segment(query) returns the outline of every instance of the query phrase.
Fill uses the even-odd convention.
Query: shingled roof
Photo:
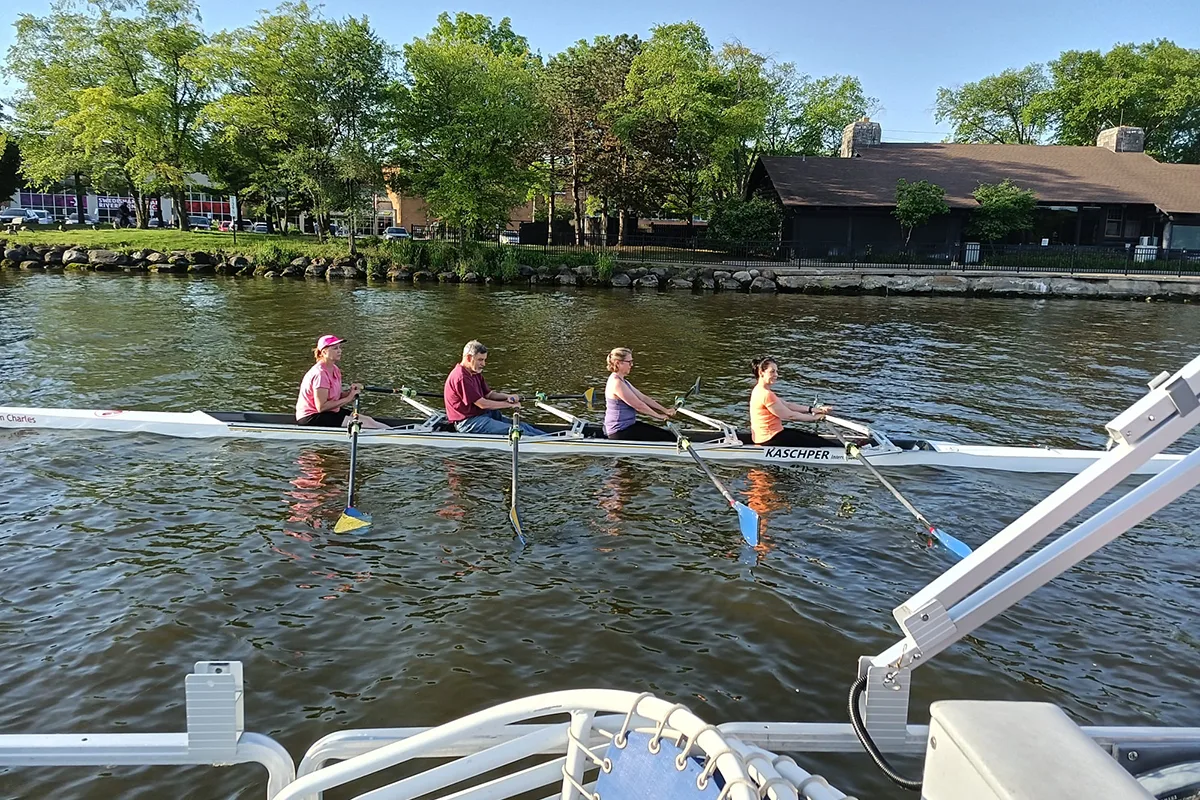
[[[978,206],[971,193],[982,183],[996,184],[1008,178],[1020,187],[1034,191],[1041,204],[1113,203],[1154,205],[1168,214],[1200,214],[1200,165],[1163,164],[1143,153],[1117,153],[1103,147],[929,143],[919,144],[888,143],[864,149],[853,158],[763,157],[757,170],[765,170],[785,206],[894,207],[896,183],[901,177],[910,181],[927,180],[944,187],[949,207],[969,208]]]

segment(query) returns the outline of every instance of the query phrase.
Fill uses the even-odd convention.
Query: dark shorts
[[[351,413],[345,408],[334,411],[326,411],[296,419],[298,425],[322,427],[342,427],[344,421]]]
[[[786,428],[768,440],[757,444],[763,447],[801,447],[810,448],[835,446],[827,439],[817,434],[800,430]]]
[[[627,427],[605,435],[609,440],[655,441],[675,441],[675,436],[669,431],[645,422],[636,421]]]

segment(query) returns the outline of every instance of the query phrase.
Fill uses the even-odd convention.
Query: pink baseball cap
[[[322,350],[342,343],[346,340],[333,335],[322,335],[317,342],[317,348]]]

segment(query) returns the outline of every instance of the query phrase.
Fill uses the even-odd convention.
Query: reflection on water
[[[845,721],[844,699],[859,656],[879,653],[898,638],[890,610],[954,562],[866,471],[711,465],[721,481],[761,515],[760,547],[744,548],[728,506],[694,464],[572,457],[522,457],[521,503],[528,546],[517,548],[507,521],[508,455],[362,449],[356,500],[376,521],[367,535],[336,535],[331,528],[346,502],[346,444],[192,441],[88,432],[0,432],[5,489],[0,505],[0,646],[6,731],[180,731],[183,677],[196,659],[239,658],[247,664],[247,728],[277,736],[297,758],[319,736],[342,728],[434,724],[503,700],[566,687],[608,686],[660,693],[717,722],[739,719]],[[577,391],[604,381],[604,353],[619,344],[638,352],[637,386],[652,396],[673,397],[704,376],[696,410],[745,425],[749,354],[771,351],[788,370],[780,393],[834,403],[842,414],[901,432],[967,442],[1104,446],[1103,425],[1142,393],[1146,379],[1195,355],[1200,309],[1183,305],[1057,301],[663,294],[573,291],[526,293],[472,286],[369,288],[323,283],[0,274],[0,343],[35,334],[8,346],[0,403],[76,407],[289,409],[314,336],[332,329],[351,340],[343,370],[348,379],[436,390],[470,337],[492,347],[488,382],[516,390]],[[1194,572],[1200,500],[1192,494],[1081,564],[919,672],[913,690],[914,719],[937,698],[1024,699],[1059,703],[1083,723],[1191,724],[1199,585]],[[931,521],[975,547],[1063,483],[1061,477],[925,470],[887,475]],[[224,797],[262,786],[256,770],[0,770],[4,796],[95,798]],[[898,797],[864,761],[840,759],[828,771],[841,787],[862,797]],[[371,398],[370,414],[401,411],[393,398]]]

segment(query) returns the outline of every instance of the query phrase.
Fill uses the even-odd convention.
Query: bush
[[[747,201],[735,197],[718,203],[714,209],[707,234],[709,239],[735,246],[743,246],[778,241],[782,219],[779,207],[773,202],[759,198],[753,198]]]
[[[615,271],[616,262],[615,258],[610,254],[604,253],[599,256],[596,261],[596,270],[597,276],[601,281],[610,281]]]

